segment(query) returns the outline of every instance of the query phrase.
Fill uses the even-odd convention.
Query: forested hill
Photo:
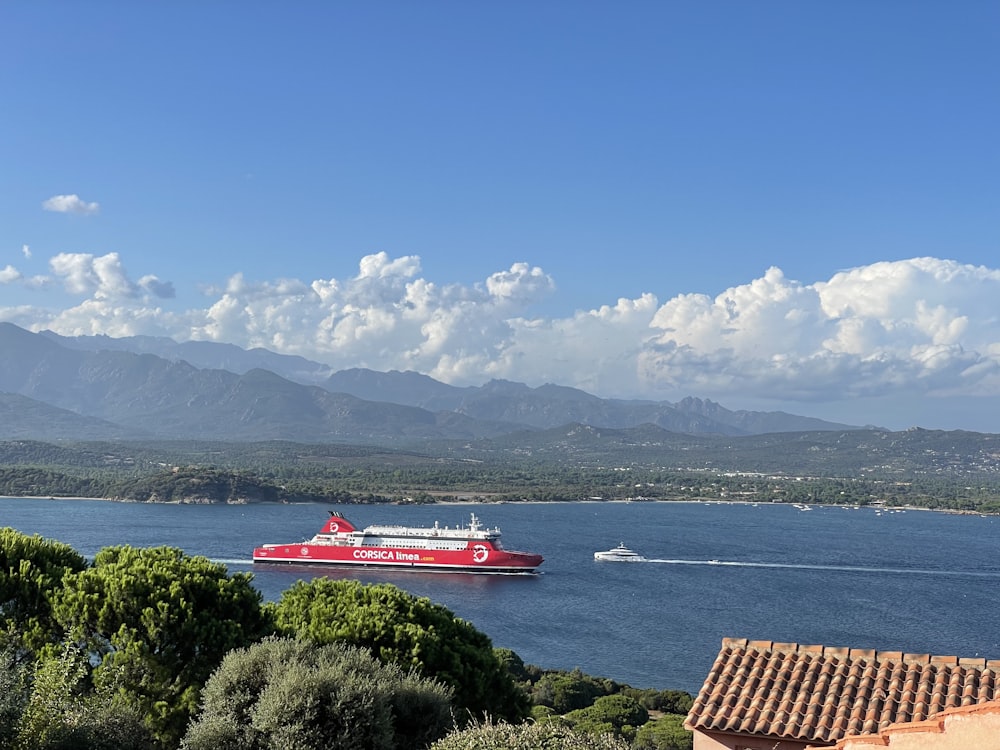
[[[684,436],[650,427],[629,430],[601,430],[577,425],[547,434],[530,432],[500,440],[428,443],[422,452],[349,444],[305,444],[275,441],[257,443],[193,441],[47,443],[34,441],[0,441],[0,494],[19,496],[84,496],[146,502],[431,502],[439,500],[519,501],[733,499],[773,502],[888,503],[991,512],[1000,497],[1000,435],[914,430],[902,432],[860,431],[805,433],[741,437]]]

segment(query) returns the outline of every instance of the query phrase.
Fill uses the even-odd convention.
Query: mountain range
[[[708,400],[690,397],[678,402],[604,399],[574,388],[551,384],[535,387],[504,380],[492,380],[480,386],[455,387],[416,372],[380,372],[357,368],[337,370],[304,358],[210,342],[180,342],[158,337],[62,336],[48,331],[34,333],[7,322],[0,325],[0,439],[72,440],[183,439],[246,441],[349,442],[403,445],[424,440],[474,440],[577,425],[623,430],[648,425],[676,433],[739,436],[862,428],[781,412],[734,411]]]

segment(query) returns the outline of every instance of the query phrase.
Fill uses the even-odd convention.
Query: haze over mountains
[[[154,337],[111,338],[103,336],[64,337],[51,332],[33,333],[7,322],[0,324],[0,439],[208,439],[248,441],[277,439],[304,442],[343,441],[402,444],[425,439],[462,440],[503,436],[526,430],[545,430],[573,424],[620,429],[651,425],[667,431],[691,434],[743,435],[861,428],[780,412],[731,411],[714,402],[690,397],[677,403],[603,399],[577,389],[551,384],[535,388],[509,381],[494,380],[477,387],[454,387],[414,372],[377,372],[365,369],[336,370],[303,358],[209,342],[178,342]]]

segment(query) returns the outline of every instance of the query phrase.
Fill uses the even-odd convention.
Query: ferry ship
[[[314,564],[415,570],[507,574],[534,573],[543,560],[541,555],[503,549],[500,528],[485,529],[473,512],[469,526],[441,527],[437,521],[432,528],[417,528],[389,525],[372,525],[359,530],[338,512],[331,511],[330,517],[321,531],[311,539],[301,543],[265,544],[253,550],[254,563]]]

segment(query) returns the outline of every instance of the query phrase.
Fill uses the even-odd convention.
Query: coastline
[[[556,505],[569,503],[590,504],[626,504],[641,505],[670,504],[768,506],[781,506],[794,507],[804,504],[738,500],[706,499],[701,500],[687,499],[670,500],[660,499],[631,500],[625,499],[598,500],[590,498],[570,501],[552,500],[497,501],[481,500],[447,500],[419,503],[386,502],[382,503],[353,503],[314,501],[292,502],[219,502],[205,499],[192,500],[148,501],[96,497],[40,495],[0,495],[0,500],[46,500],[95,501],[126,504],[149,505],[281,505],[293,506],[316,505],[367,506],[488,506],[505,504],[522,505]],[[939,508],[905,505],[896,506],[811,503],[807,506],[819,508],[871,509],[888,512],[917,511],[989,517],[1000,515],[1000,513],[990,513],[974,510]]]

